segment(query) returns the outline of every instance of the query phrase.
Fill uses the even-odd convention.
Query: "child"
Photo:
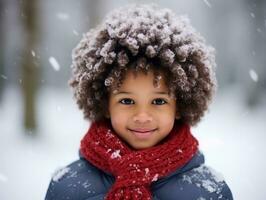
[[[205,44],[203,37],[193,29],[186,17],[178,17],[168,9],[161,9],[154,5],[133,5],[118,9],[109,14],[103,24],[85,34],[80,42],[73,52],[73,76],[70,82],[74,92],[79,108],[83,110],[85,117],[91,121],[91,125],[87,133],[81,141],[79,160],[58,171],[52,179],[46,195],[46,200],[60,200],[67,199],[78,200],[123,199],[192,200],[233,200],[231,192],[224,180],[216,176],[213,170],[204,165],[204,157],[198,148],[198,140],[190,133],[190,127],[198,123],[207,109],[215,91],[216,83],[214,71],[214,50]]]

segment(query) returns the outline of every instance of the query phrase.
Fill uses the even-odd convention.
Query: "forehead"
[[[126,89],[145,89],[162,90],[168,90],[168,88],[165,81],[164,75],[161,71],[157,76],[158,76],[158,83],[157,87],[154,83],[155,78],[154,71],[150,70],[149,70],[146,75],[145,73],[141,71],[137,72],[132,72],[134,71],[131,70],[127,71],[120,87],[119,90]]]

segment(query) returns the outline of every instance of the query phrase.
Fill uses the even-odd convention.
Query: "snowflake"
[[[160,175],[156,174],[155,175],[152,180],[152,182],[153,182],[158,180],[158,176]]]
[[[112,160],[113,159],[117,158],[121,158],[120,151],[121,150],[118,150],[114,151],[111,155]]]

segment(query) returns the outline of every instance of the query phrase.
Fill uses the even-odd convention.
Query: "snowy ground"
[[[0,105],[0,125],[1,129],[0,136],[0,200],[15,200],[24,199],[31,200],[44,199],[45,194],[52,174],[58,167],[61,167],[71,162],[77,158],[78,154],[79,141],[89,126],[88,122],[84,121],[80,112],[74,102],[69,91],[60,91],[46,89],[41,91],[38,97],[38,107],[39,129],[36,136],[27,136],[22,128],[21,116],[22,114],[22,100],[20,93],[17,89],[8,89],[4,95],[3,101]],[[213,103],[209,112],[198,127],[193,128],[194,135],[199,139],[201,145],[201,149],[205,155],[207,165],[222,173],[231,189],[236,200],[252,200],[250,199],[262,200],[266,200],[266,192],[265,188],[266,182],[266,162],[263,158],[266,151],[266,126],[263,120],[266,114],[266,101],[262,102],[260,106],[252,110],[248,110],[243,104],[243,94],[233,88],[232,90],[220,92]]]

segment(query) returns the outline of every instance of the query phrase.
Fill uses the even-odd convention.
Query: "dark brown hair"
[[[86,33],[73,51],[72,76],[70,80],[70,85],[72,86],[77,103],[84,113],[84,117],[92,121],[103,119],[107,109],[109,88],[118,88],[122,83],[126,71],[133,68],[136,72],[140,70],[146,72],[151,69],[155,75],[154,83],[157,84],[162,74],[168,86],[170,91],[176,98],[177,107],[183,121],[193,125],[197,124],[206,111],[215,91],[216,86],[214,52],[213,48],[206,45],[204,39],[190,24],[188,18],[181,16],[176,16],[170,9],[161,9],[154,5],[132,5],[117,9],[110,13],[100,25]]]

